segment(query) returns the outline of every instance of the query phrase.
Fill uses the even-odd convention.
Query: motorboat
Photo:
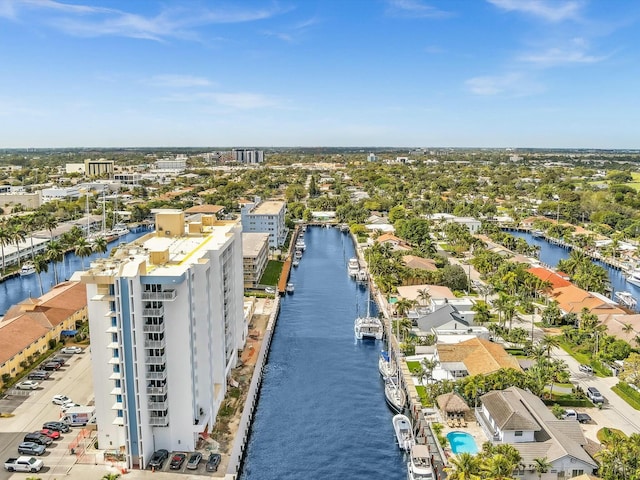
[[[295,247],[298,250],[302,250],[303,252],[306,248],[306,245],[303,239],[301,238],[299,238],[296,242]]]
[[[408,417],[402,414],[397,414],[393,417],[392,422],[399,448],[405,451],[409,452],[415,444],[415,439],[413,433],[411,422]]]
[[[633,284],[631,285],[640,286],[640,268],[636,268],[627,273],[629,274],[625,276],[627,282]]]
[[[430,460],[430,453],[427,445],[418,444],[411,446],[410,453],[410,460],[408,463],[408,471],[407,480],[432,480],[435,478]]]
[[[295,288],[293,283],[289,282],[286,286],[286,292],[289,293],[294,293]]]
[[[294,259],[296,259],[300,260],[301,259],[303,255],[302,250],[297,249],[294,253]]]
[[[294,258],[294,260],[292,262],[292,266],[294,267],[298,267],[300,263],[300,260],[298,258]]]
[[[357,272],[356,278],[358,282],[366,282],[368,279],[368,274],[366,270],[364,269],[359,269],[358,274]]]
[[[539,238],[544,237],[544,231],[540,230],[533,230],[532,229],[531,234],[534,238]]]
[[[621,305],[630,309],[634,309],[637,305],[637,301],[631,292],[627,291],[617,291],[614,295],[616,299]]]
[[[340,229],[343,233],[349,232],[350,228],[348,224],[341,224]]]
[[[378,317],[368,316],[364,317],[357,317],[354,323],[354,331],[356,338],[360,340],[367,339],[381,340],[383,337],[383,327],[382,323]]]
[[[36,268],[34,264],[30,262],[26,262],[28,263],[23,264],[19,272],[21,277],[22,276],[27,276],[36,273]]]
[[[348,264],[348,272],[349,276],[353,277],[357,277],[359,270],[360,272],[360,267],[358,259],[355,257],[353,257],[349,259]]]
[[[388,352],[383,350],[380,354],[378,366],[379,372],[384,379],[394,376],[397,372],[396,364],[391,360]]]
[[[390,409],[396,413],[400,413],[405,410],[406,402],[406,395],[404,391],[399,384],[399,382],[394,377],[390,377],[385,380],[385,399]]]
[[[117,237],[120,237],[128,234],[130,231],[126,226],[124,223],[116,223],[110,231],[110,234]]]

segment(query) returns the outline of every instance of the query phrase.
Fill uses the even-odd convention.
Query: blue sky
[[[319,146],[640,148],[640,2],[633,0],[405,0],[151,1],[0,0],[0,147],[225,146]]]

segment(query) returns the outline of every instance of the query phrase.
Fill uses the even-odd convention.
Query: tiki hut
[[[462,397],[458,394],[454,392],[449,393],[438,396],[436,400],[439,408],[441,410],[443,418],[450,419],[463,419],[466,413],[470,411],[470,408]]]

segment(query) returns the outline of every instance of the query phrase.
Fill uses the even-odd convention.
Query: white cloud
[[[586,51],[588,47],[587,42],[581,38],[576,38],[571,41],[570,45],[563,47],[551,47],[541,52],[524,54],[519,56],[518,60],[539,66],[548,67],[560,65],[583,64],[588,64],[597,63],[605,59],[606,57],[590,55]]]
[[[178,7],[163,10],[155,16],[146,16],[115,9],[78,4],[72,4],[54,0],[23,0],[18,3],[10,0],[0,3],[0,16],[17,20],[25,11],[41,11],[48,14],[57,13],[59,17],[44,16],[42,21],[70,35],[86,37],[113,36],[147,39],[161,41],[167,38],[182,38],[191,39],[195,37],[194,30],[198,27],[214,24],[250,22],[269,18],[286,11],[278,6],[249,9],[240,7],[222,8],[189,9]]]
[[[543,19],[550,22],[558,22],[566,20],[577,19],[582,7],[582,2],[573,0],[573,1],[550,2],[545,0],[487,0],[488,2],[501,9],[510,12],[518,12],[532,15]]]
[[[213,84],[206,78],[188,75],[168,74],[156,75],[144,82],[150,85],[160,87],[180,88],[197,87],[207,87]]]
[[[480,76],[469,79],[465,83],[470,92],[476,95],[483,96],[494,96],[499,95],[517,97],[526,96],[539,93],[543,90],[533,79],[518,72],[513,72],[500,76]]]
[[[413,18],[441,18],[450,16],[451,13],[437,8],[427,4],[419,0],[388,0],[388,15]]]

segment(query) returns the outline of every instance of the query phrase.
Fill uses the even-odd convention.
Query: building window
[[[574,469],[576,470],[572,470],[572,477],[576,477],[584,474],[584,470],[580,469]]]
[[[523,435],[523,431],[515,431],[515,437],[522,437]]]

